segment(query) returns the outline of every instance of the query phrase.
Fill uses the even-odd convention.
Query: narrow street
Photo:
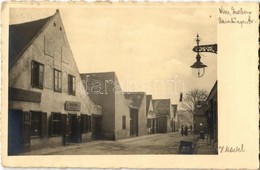
[[[40,150],[35,150],[24,154],[26,155],[36,155],[40,154],[47,155],[96,155],[125,154],[178,154],[179,144],[180,140],[192,141],[199,136],[191,134],[187,136],[182,136],[177,132],[172,132],[174,133],[148,135],[137,137],[124,139],[116,141],[112,141],[102,140],[83,143],[77,144],[71,144],[68,146],[63,146],[47,148]]]

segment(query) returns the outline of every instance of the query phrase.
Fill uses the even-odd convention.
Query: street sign
[[[199,52],[206,52],[217,53],[217,44],[212,44],[208,45],[200,45],[198,46],[199,50]],[[198,52],[197,47],[196,45],[193,49],[194,52]]]

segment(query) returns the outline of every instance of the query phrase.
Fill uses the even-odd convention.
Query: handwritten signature
[[[242,8],[237,8],[233,7],[233,6],[229,8],[224,8],[222,5],[219,9],[219,13],[221,14],[219,18],[218,19],[218,23],[221,24],[240,24],[242,29],[244,25],[249,25],[254,23],[255,22],[251,17],[252,12]]]
[[[245,152],[245,149],[243,144],[240,145],[242,146],[237,146],[233,147],[229,146],[219,146],[219,149],[220,153],[236,153]]]

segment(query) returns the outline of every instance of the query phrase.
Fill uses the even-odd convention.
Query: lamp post
[[[201,62],[201,60],[200,52],[206,52],[217,53],[217,44],[205,45],[199,45],[200,39],[198,33],[197,36],[195,40],[197,44],[193,49],[193,51],[197,53],[196,57],[196,61],[193,65],[189,66],[192,68],[193,73],[196,73],[193,75],[199,78],[202,77],[205,73],[205,68],[208,66],[204,64]]]

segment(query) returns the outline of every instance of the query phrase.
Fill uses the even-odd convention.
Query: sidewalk
[[[212,155],[213,154],[217,154],[217,150],[212,147],[214,146],[211,146],[207,140],[204,140],[204,141],[201,139],[199,139],[195,146],[193,154],[208,154]]]
[[[99,140],[80,143],[70,143],[69,145],[65,146],[56,146],[43,148],[41,149],[33,150],[29,152],[22,153],[19,155],[50,155],[48,154],[64,151],[69,150],[78,149],[86,147],[94,146],[95,145],[107,143],[116,142],[124,143],[133,141],[145,139],[155,137],[164,134],[150,134],[152,135],[147,135],[134,137],[123,139],[118,140],[114,141],[106,140]]]

